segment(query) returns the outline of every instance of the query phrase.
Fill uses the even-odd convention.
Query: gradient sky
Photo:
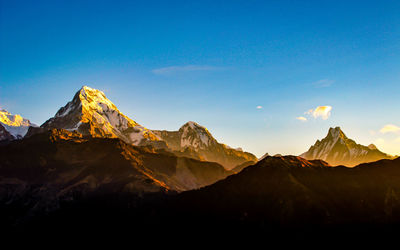
[[[374,143],[384,152],[400,155],[400,1],[282,1],[49,1],[12,1],[0,0],[0,107],[21,115],[40,125],[68,102],[83,84],[104,91],[123,113],[150,129],[176,130],[187,121],[192,120],[206,126],[219,141],[234,147],[240,147],[259,156],[265,153],[299,154],[307,150],[316,140],[325,136],[330,126],[340,126],[347,135],[363,145]],[[331,106],[332,110],[324,116],[309,112],[320,106]]]

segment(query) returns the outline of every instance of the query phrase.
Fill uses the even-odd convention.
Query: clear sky
[[[12,1],[0,0],[0,106],[12,113],[20,114],[39,125],[52,116],[73,97],[74,93],[83,85],[103,90],[122,112],[148,128],[175,130],[187,121],[192,120],[206,126],[219,141],[234,147],[240,147],[259,156],[265,153],[299,154],[307,150],[316,140],[325,136],[330,126],[340,126],[347,135],[362,144],[374,143],[384,152],[400,155],[400,1],[339,1],[283,1],[101,1]]]

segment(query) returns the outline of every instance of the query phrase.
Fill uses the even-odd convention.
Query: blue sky
[[[121,111],[148,128],[176,130],[187,121],[192,120],[206,126],[219,141],[234,147],[241,147],[260,156],[265,153],[300,154],[319,138],[324,137],[331,126],[340,126],[348,136],[363,144],[376,143],[384,152],[400,155],[400,1],[137,1],[0,1],[0,106],[40,124],[50,117],[73,96],[83,84],[103,90]],[[314,111],[322,106],[331,106],[331,110],[325,117]],[[382,129],[387,125],[393,125],[391,130]],[[303,116],[307,121],[296,119]]]

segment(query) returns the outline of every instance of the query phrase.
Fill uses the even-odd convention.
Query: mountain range
[[[180,130],[175,132],[151,130],[139,124],[122,113],[118,109],[110,100],[106,98],[105,94],[101,91],[84,86],[75,95],[72,100],[63,107],[59,109],[55,116],[48,120],[39,127],[33,127],[27,132],[27,137],[51,129],[64,129],[70,131],[75,131],[83,135],[90,135],[91,137],[108,138],[118,138],[129,144],[137,146],[143,146],[150,145],[156,148],[162,148],[174,152],[179,156],[184,156],[200,160],[216,162],[221,164],[228,170],[244,162],[251,161],[256,162],[256,157],[252,154],[231,148],[223,144],[218,143],[212,136],[207,129],[193,122],[189,122],[182,126]]]
[[[19,115],[13,115],[5,110],[0,110],[0,141],[10,141],[27,137],[53,129],[61,129],[78,132],[84,136],[89,136],[95,138],[118,138],[128,144],[139,146],[149,145],[158,149],[164,149],[180,157],[187,157],[202,161],[215,162],[221,164],[225,169],[237,172],[265,157],[268,153],[259,159],[252,154],[239,149],[235,149],[218,142],[206,128],[192,121],[187,122],[176,131],[156,130],[148,129],[125,115],[107,98],[103,92],[84,85],[65,106],[60,108],[53,117],[49,119],[39,127]],[[308,159],[321,159],[332,165],[339,165],[354,166],[361,163],[374,161],[382,159],[391,159],[396,158],[380,151],[375,145],[363,146],[346,136],[340,127],[330,128],[326,137],[316,142],[308,151],[299,156]]]
[[[202,161],[215,162],[221,164],[225,169],[239,172],[244,168],[268,156],[268,152],[258,160],[254,155],[239,148],[235,149],[218,142],[206,128],[192,121],[187,122],[176,131],[156,130],[148,129],[125,115],[107,98],[103,92],[84,85],[65,106],[60,108],[53,117],[49,119],[39,127],[19,115],[13,115],[5,110],[0,110],[0,141],[10,141],[27,137],[53,129],[63,129],[69,131],[74,131],[85,136],[96,138],[118,138],[128,144],[136,146],[151,146],[157,149],[164,149],[180,157],[187,157]],[[346,136],[340,127],[330,128],[326,137],[316,142],[308,151],[299,156],[308,159],[321,159],[332,165],[354,166],[366,162],[371,162],[382,159],[391,159],[396,158],[380,151],[375,145],[363,146]]]
[[[195,234],[216,230],[216,235],[233,229],[231,235],[239,235],[238,227],[260,231],[276,232],[284,228],[296,229],[300,225],[315,228],[313,232],[322,232],[319,228],[353,225],[385,225],[389,222],[400,226],[400,159],[381,152],[374,145],[364,146],[347,137],[340,127],[330,128],[326,138],[318,141],[306,152],[300,156],[264,155],[258,159],[253,155],[238,148],[232,148],[216,140],[207,128],[193,121],[187,122],[176,131],[150,130],[123,114],[101,91],[83,86],[69,102],[39,127],[22,117],[2,110],[0,116],[0,221],[4,228],[30,232],[48,232],[71,231],[85,235],[89,232],[105,231],[124,232],[121,226],[142,232],[158,230],[177,233],[181,230]]]

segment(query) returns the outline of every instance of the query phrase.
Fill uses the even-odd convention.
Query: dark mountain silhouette
[[[205,162],[183,157],[178,157],[171,153],[161,150],[156,150],[152,147],[138,147],[130,145],[118,139],[85,137],[80,133],[57,129],[53,129],[18,141],[14,141],[6,145],[0,146],[0,204],[8,208],[18,204],[23,204],[25,213],[15,216],[25,216],[35,212],[57,210],[61,203],[76,200],[87,196],[125,193],[134,197],[146,194],[162,193],[166,194],[194,189],[211,184],[231,174],[220,165],[216,163]]]
[[[150,197],[132,207],[132,196],[103,195],[75,201],[72,205],[64,206],[52,213],[27,224],[27,228],[35,228],[39,224],[47,228],[59,228],[60,224],[70,229],[80,224],[86,231],[99,229],[117,233],[148,232],[156,229],[170,229],[158,232],[165,235],[185,229],[182,233],[186,233],[192,236],[207,232],[213,235],[242,235],[261,236],[267,239],[282,239],[313,236],[316,242],[322,239],[340,241],[348,238],[383,237],[395,235],[400,221],[400,159],[379,161],[360,165],[353,168],[341,166],[333,167],[320,160],[307,160],[294,156],[284,156],[282,157],[267,157],[256,164],[245,168],[239,173],[198,190],[187,191],[175,195]],[[129,231],[124,230],[130,225],[136,226]]]
[[[309,225],[332,226],[344,224],[358,224],[381,225],[400,222],[400,158],[393,160],[381,160],[376,162],[363,164],[353,168],[349,168],[341,166],[331,167],[325,162],[317,160],[308,161],[302,158],[293,156],[285,156],[283,157],[267,157],[253,166],[247,167],[238,174],[229,177],[201,190],[185,192],[178,197],[176,208],[180,211],[191,211],[190,216],[194,214],[202,214],[214,219],[232,221],[240,221],[254,225],[280,226],[285,225]]]

